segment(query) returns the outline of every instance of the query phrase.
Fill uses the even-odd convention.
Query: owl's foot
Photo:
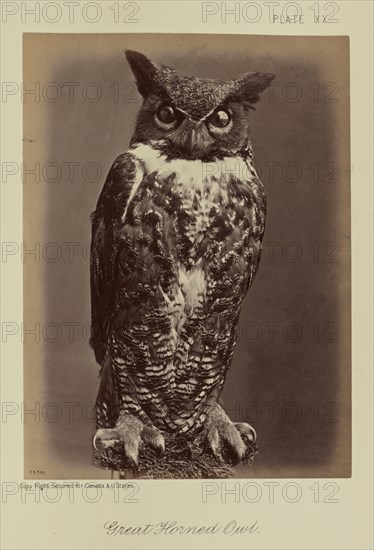
[[[214,404],[209,413],[206,420],[204,430],[208,444],[217,460],[223,460],[222,453],[225,459],[228,454],[230,461],[236,464],[243,460],[247,453],[249,446],[254,444],[256,440],[256,432],[252,426],[243,422],[233,423],[218,404]]]
[[[125,455],[134,468],[138,468],[139,447],[142,442],[151,447],[161,455],[165,451],[164,439],[160,431],[153,426],[144,424],[141,420],[134,416],[129,414],[122,414],[119,418],[114,429],[105,428],[97,430],[93,440],[93,445],[96,451],[100,452],[109,448],[116,446],[117,442],[123,445]]]

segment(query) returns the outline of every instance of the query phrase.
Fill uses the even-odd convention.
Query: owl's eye
[[[165,124],[171,124],[175,122],[177,118],[177,114],[175,109],[169,104],[163,104],[159,106],[157,110],[156,115],[159,121]]]
[[[209,118],[209,123],[214,126],[218,128],[224,128],[228,126],[231,121],[231,114],[229,111],[222,109],[217,109]]]

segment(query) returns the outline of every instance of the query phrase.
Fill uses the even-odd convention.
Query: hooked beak
[[[186,137],[185,146],[189,154],[194,158],[198,158],[201,153],[205,150],[205,143],[203,133],[203,129],[199,126],[194,126],[186,132]]]
[[[206,129],[204,122],[199,121],[199,122],[189,120],[179,128],[172,139],[171,145],[175,147],[178,155],[192,160],[201,158],[205,156],[211,147],[211,139]]]
[[[189,152],[192,154],[197,144],[196,130],[194,127],[190,132],[188,138],[187,144]]]

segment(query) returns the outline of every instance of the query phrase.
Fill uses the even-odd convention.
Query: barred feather
[[[245,179],[223,171],[219,177],[204,175],[203,161],[171,160],[150,145],[137,144],[116,160],[110,171],[93,217],[91,259],[92,325],[91,344],[102,367],[97,409],[98,427],[112,427],[119,410],[132,413],[164,430],[194,434],[204,423],[211,402],[216,399],[221,389],[233,355],[236,329],[242,301],[255,275],[259,260],[265,220],[265,198],[262,185],[255,173],[249,152],[221,161],[226,163],[235,162],[247,168]]]

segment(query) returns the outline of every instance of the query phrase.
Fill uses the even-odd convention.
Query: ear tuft
[[[147,96],[152,91],[154,79],[158,72],[158,69],[156,65],[142,53],[126,49],[125,54],[136,80],[137,86],[140,93],[143,97]]]
[[[275,74],[267,73],[252,72],[245,75],[237,81],[241,95],[248,103],[253,103],[257,102],[260,98],[262,92],[269,86],[275,77]]]

